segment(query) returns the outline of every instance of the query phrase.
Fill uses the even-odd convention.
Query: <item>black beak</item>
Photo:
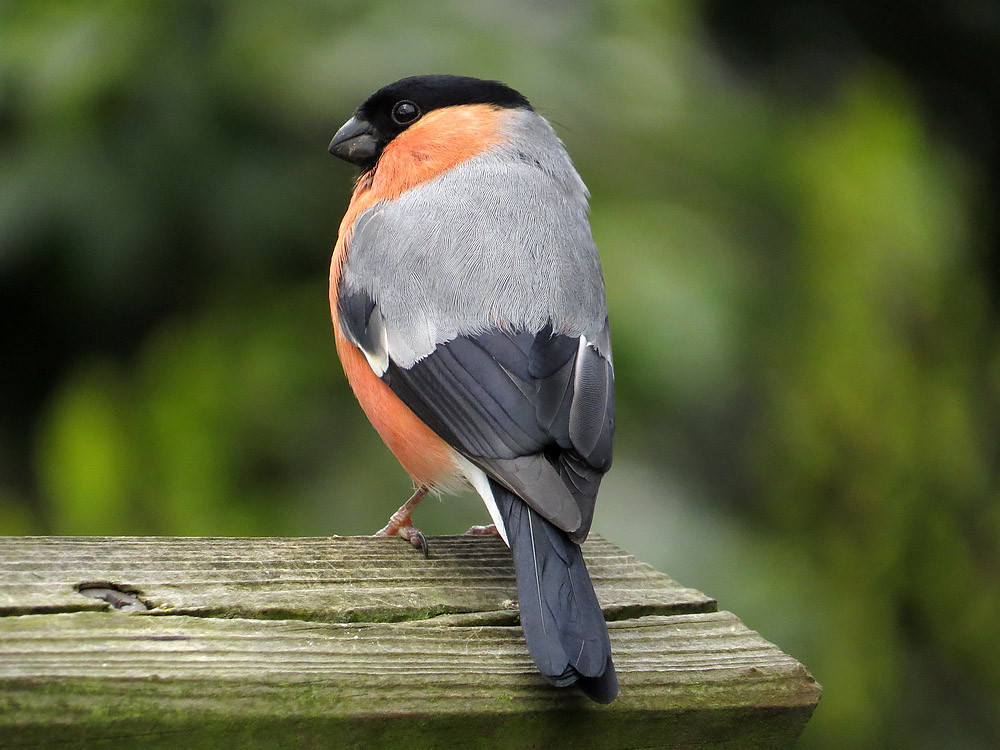
[[[359,166],[364,167],[371,165],[377,157],[378,148],[372,125],[368,122],[355,116],[346,122],[338,131],[333,138],[329,146],[329,152],[333,155]]]

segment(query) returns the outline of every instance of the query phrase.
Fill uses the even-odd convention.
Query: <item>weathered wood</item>
[[[154,747],[491,747],[782,747],[794,742],[819,699],[819,688],[802,666],[698,592],[681,586],[599,538],[587,543],[584,551],[607,615],[622,693],[612,706],[596,706],[576,691],[553,689],[539,676],[525,649],[511,601],[515,594],[509,555],[499,540],[467,537],[434,538],[428,562],[403,543],[367,538],[281,539],[0,538],[0,685],[0,748],[59,742],[62,746],[99,747],[130,740]],[[117,603],[127,607],[132,597],[151,609],[127,615],[78,592],[87,584],[126,593]]]
[[[426,560],[396,539],[364,537],[296,538],[201,538],[13,537],[0,540],[0,615],[105,610],[106,603],[79,595],[79,586],[111,583],[126,591],[138,590],[154,614],[304,619],[333,622],[386,622],[421,619],[438,614],[463,613],[481,615],[505,610],[504,604],[517,598],[509,551],[497,537],[435,537],[431,558]],[[593,538],[585,544],[585,554],[598,595],[610,617],[710,611],[717,609],[715,600],[681,585],[602,539]],[[516,612],[508,611],[505,621],[516,622]]]

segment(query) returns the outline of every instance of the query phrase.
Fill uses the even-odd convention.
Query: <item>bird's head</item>
[[[434,110],[464,105],[483,104],[504,108],[533,110],[530,104],[522,94],[499,82],[474,78],[448,75],[426,75],[405,78],[383,87],[370,96],[338,131],[329,145],[330,153],[366,170],[374,167],[386,146],[399,135]]]

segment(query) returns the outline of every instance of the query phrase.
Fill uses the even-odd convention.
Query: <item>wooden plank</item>
[[[679,585],[599,538],[584,548],[601,598],[613,620],[609,626],[621,684],[620,696],[610,707],[593,704],[576,691],[552,689],[539,675],[527,653],[510,601],[514,591],[508,552],[496,539],[433,538],[434,559],[426,561],[404,543],[366,538],[298,539],[140,539],[42,538],[0,539],[0,652],[0,748],[58,744],[64,747],[103,747],[137,741],[148,747],[296,747],[517,748],[790,747],[818,702],[820,689],[802,666],[698,592]],[[134,592],[153,609],[127,614],[77,592],[79,583],[111,584]]]
[[[448,536],[434,538],[431,558],[426,560],[398,540],[367,537],[296,538],[12,537],[0,540],[0,615],[103,610],[108,604],[79,595],[79,586],[109,584],[135,594],[157,614],[304,619],[329,622],[394,621],[419,619],[446,613],[490,613],[489,620],[516,621],[516,613],[508,609],[517,594],[508,550],[498,538]],[[715,600],[693,589],[684,587],[601,538],[593,537],[585,544],[585,554],[599,599],[605,603],[606,616],[612,619],[640,615],[711,611],[717,608]]]
[[[621,678],[621,696],[610,708],[592,704],[575,691],[553,689],[537,674],[516,627],[423,627],[406,624],[350,624],[179,617],[161,618],[89,612],[0,618],[0,737],[17,736],[19,742],[89,741],[110,735],[120,740],[143,727],[155,735],[142,740],[175,741],[177,732],[201,736],[203,725],[214,727],[207,737],[252,717],[259,727],[269,722],[301,722],[296,736],[309,735],[310,720],[319,718],[324,731],[346,732],[363,746],[381,736],[401,715],[409,720],[406,747],[440,747],[442,726],[455,733],[468,732],[468,716],[476,717],[475,747],[555,747],[551,724],[561,726],[560,743],[583,743],[601,722],[612,715],[624,736],[603,747],[673,747],[679,738],[736,742],[755,737],[770,747],[794,739],[814,705],[818,689],[799,664],[725,612],[639,618],[610,624],[613,647]],[[533,739],[525,726],[512,736],[500,736],[531,716],[549,714],[545,729]]]

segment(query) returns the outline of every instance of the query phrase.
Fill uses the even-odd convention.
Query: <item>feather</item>
[[[512,553],[516,576],[521,624],[529,652],[542,674],[554,685],[563,686],[576,683],[595,701],[609,703],[617,695],[617,679],[611,655],[610,642],[603,614],[593,589],[579,545],[507,489],[491,480],[491,489],[504,524]]]
[[[610,362],[584,339],[554,334],[550,325],[537,333],[493,330],[474,336],[461,336],[437,346],[431,354],[407,368],[400,366],[391,356],[383,378],[395,394],[434,431],[458,451],[520,497],[547,519],[579,541],[587,537],[601,476],[610,468],[614,389]]]

